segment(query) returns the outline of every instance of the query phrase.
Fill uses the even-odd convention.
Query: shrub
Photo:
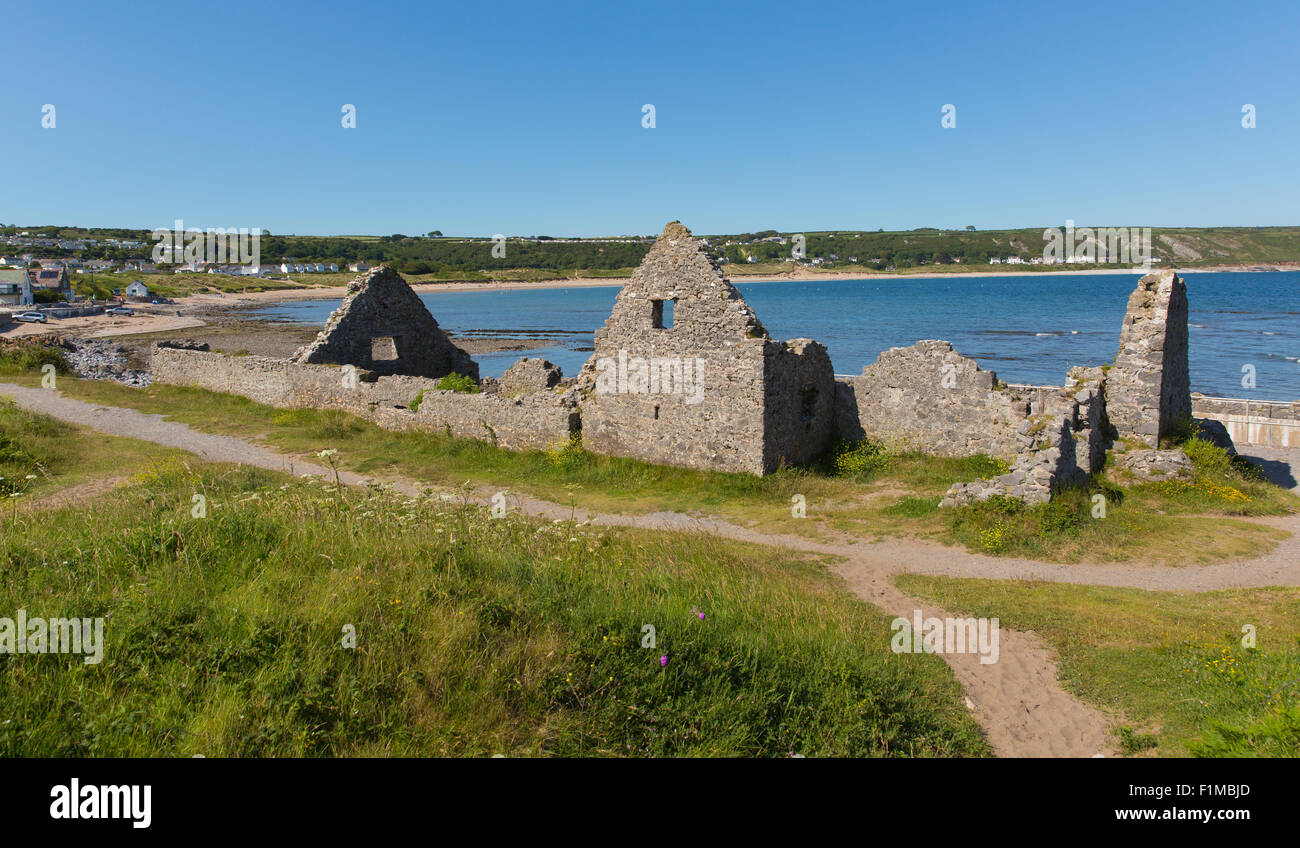
[[[1233,474],[1233,466],[1231,458],[1225,449],[1199,437],[1186,440],[1180,447],[1192,462],[1198,474],[1209,474],[1227,476]]]
[[[848,477],[859,477],[885,469],[890,465],[891,459],[883,445],[867,439],[854,443],[840,439],[831,447],[831,464],[836,475]]]
[[[448,390],[461,393],[480,393],[481,389],[476,380],[468,376],[453,372],[440,379],[436,385],[439,390]]]
[[[1060,500],[1054,500],[1037,508],[1040,532],[1045,535],[1076,535],[1080,532],[1085,518],[1080,512],[1076,503],[1070,503]]]
[[[567,442],[559,442],[551,446],[546,452],[549,463],[554,467],[561,470],[572,470],[587,462],[587,455],[583,447],[580,433],[572,433]]]
[[[420,388],[415,397],[409,405],[410,410],[413,412],[417,412],[424,398],[425,390]]]
[[[57,373],[69,373],[70,369],[63,350],[57,347],[32,341],[10,345],[0,349],[0,366],[23,371],[38,371],[46,364],[53,365]]]

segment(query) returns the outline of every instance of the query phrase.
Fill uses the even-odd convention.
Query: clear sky
[[[6,72],[0,88],[0,222],[145,227],[252,227],[301,234],[594,235],[655,232],[678,218],[698,233],[791,230],[1056,226],[1061,224],[1182,226],[1300,224],[1300,5],[1293,2],[889,3],[530,2],[108,3],[5,0],[0,16]],[[1242,104],[1256,106],[1256,129],[1242,128]],[[343,104],[356,106],[356,129],[341,127]],[[940,127],[944,104],[956,106],[956,128]],[[642,128],[642,104],[655,105],[655,128]],[[54,104],[55,128],[42,128],[43,105]]]

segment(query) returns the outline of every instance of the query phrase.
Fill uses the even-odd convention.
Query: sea
[[[1114,360],[1127,300],[1141,274],[1053,275],[1027,273],[1015,276],[759,282],[735,283],[774,339],[812,338],[827,346],[836,374],[857,375],[884,350],[926,339],[944,339],[1008,383],[1060,384],[1072,365],[1102,365]],[[1218,396],[1287,401],[1300,399],[1300,272],[1185,273],[1189,304],[1190,372],[1192,390]],[[529,338],[537,344],[528,350],[476,355],[482,376],[498,376],[521,356],[542,357],[561,366],[566,376],[573,376],[590,355],[595,331],[605,322],[620,286],[534,289],[443,291],[419,295],[441,326],[456,336],[484,338]],[[279,302],[254,311],[260,318],[322,326],[340,299]]]

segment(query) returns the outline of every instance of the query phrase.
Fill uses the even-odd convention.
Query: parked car
[[[119,315],[130,316],[134,314],[134,310],[128,307],[112,307],[105,310],[105,314],[112,315]]]
[[[41,312],[31,311],[13,314],[13,319],[17,321],[26,322],[32,322],[47,323],[47,316]]]

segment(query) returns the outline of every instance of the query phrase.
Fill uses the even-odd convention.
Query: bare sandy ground
[[[906,539],[821,543],[794,536],[761,533],[721,521],[671,513],[626,516],[589,512],[517,494],[509,500],[523,514],[549,518],[574,518],[599,524],[669,531],[710,533],[748,542],[831,555],[839,559],[832,568],[854,593],[892,615],[910,619],[917,609],[926,617],[950,618],[949,612],[900,591],[891,580],[894,574],[911,573],[1018,580],[1026,579],[1178,591],[1206,591],[1239,586],[1300,586],[1300,515],[1263,520],[1293,533],[1271,552],[1255,559],[1196,567],[1169,567],[1139,563],[1055,565],[1027,560],[986,557],[933,543]],[[967,705],[999,755],[1018,757],[1089,757],[1116,753],[1110,727],[1117,720],[1062,689],[1052,651],[1036,634],[1002,629],[999,662],[983,665],[976,654],[942,654],[967,692]],[[0,392],[13,398],[21,406],[105,433],[122,435],[183,449],[212,461],[242,463],[303,476],[329,477],[331,470],[244,440],[200,432],[162,417],[122,408],[98,406],[67,398],[54,391],[0,383]],[[1293,486],[1300,463],[1300,450],[1261,449],[1244,451],[1271,460],[1271,472]],[[430,488],[410,479],[379,479],[342,471],[339,479],[352,486],[383,482],[410,496]],[[480,490],[473,498],[476,502],[489,503],[494,491]]]
[[[19,338],[32,335],[55,334],[85,338],[95,338],[168,331],[200,326],[205,323],[202,319],[194,316],[177,315],[174,306],[169,314],[136,312],[134,316],[118,316],[100,315],[62,319],[52,319],[45,323],[20,323],[7,329],[0,334],[7,338]]]

